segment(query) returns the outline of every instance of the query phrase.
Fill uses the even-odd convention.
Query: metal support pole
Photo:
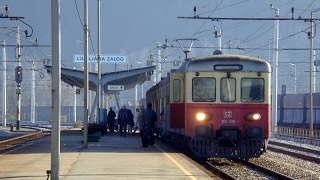
[[[77,91],[76,93],[77,89],[75,85],[73,88],[74,92],[74,105],[73,112],[74,116],[74,120],[75,124],[77,120],[76,113],[77,115],[77,108],[76,110],[77,106]],[[76,69],[76,67],[73,68]]]
[[[309,127],[310,131],[309,132],[310,142],[312,145],[313,141],[313,88],[314,84],[313,79],[313,70],[314,72],[313,65],[313,35],[314,37],[313,28],[313,12],[311,12],[311,16],[310,33],[310,112],[310,123]]]
[[[98,69],[97,89],[97,120],[97,124],[100,124],[101,120],[101,99],[103,96],[101,90],[101,58],[100,37],[100,0],[98,0]]]
[[[278,86],[278,47],[279,29],[279,20],[275,20],[275,34],[274,39],[275,43],[274,48],[273,69],[273,78],[272,98],[272,123],[273,121],[272,127],[272,131],[274,134],[274,127],[278,126],[277,125],[277,104]],[[275,8],[271,8],[275,10],[275,18],[279,18],[279,9]]]
[[[88,92],[89,93],[88,96],[88,110],[89,114],[92,113],[92,107],[91,109],[92,103],[92,92],[93,94],[92,90],[89,89]],[[96,71],[95,70],[95,68],[94,64],[93,64],[89,62],[89,66],[88,64],[89,68],[89,73],[92,72]],[[92,69],[93,67],[93,71]]]
[[[75,85],[73,88],[74,92],[74,109],[73,107],[74,120],[75,124],[77,120],[76,116],[77,112],[77,108],[76,110],[77,106],[77,98],[76,100],[77,96],[76,89],[77,89]]]
[[[17,113],[16,130],[20,130],[21,124],[20,125],[21,115],[21,83],[17,83]],[[20,38],[20,34],[19,25],[17,28],[17,54],[18,62],[18,66],[21,66],[21,61],[20,57],[21,55]]]
[[[216,27],[214,33],[215,31],[215,37],[218,38],[218,48],[221,52],[222,46],[222,42],[221,29],[216,29]]]
[[[59,180],[60,176],[60,171],[59,173],[60,167],[60,127],[61,105],[61,50],[60,17],[60,0],[51,0],[51,25],[52,59],[52,88],[51,93],[52,101],[51,99],[52,117],[51,140],[51,180]]]
[[[220,52],[222,48],[222,42],[221,29],[219,29],[218,31],[219,35],[218,37],[219,47]]]
[[[31,123],[35,123],[36,108],[35,95],[35,66],[34,62],[32,62],[31,77],[32,77],[31,80],[31,114],[30,112],[31,119]]]
[[[6,127],[7,116],[6,109],[7,105],[6,104],[6,55],[5,42],[3,39],[3,54],[2,58],[3,56],[2,71],[3,78],[2,85],[2,127]]]
[[[141,85],[141,99],[145,98],[144,97],[144,88],[142,83]],[[139,103],[139,105],[140,105],[140,104]]]
[[[161,81],[161,75],[162,77],[161,70],[162,72],[161,63],[161,47],[162,49],[161,43],[160,43],[156,41],[153,43],[157,44],[158,52],[158,59],[156,65],[156,82],[153,84],[155,84]]]
[[[158,70],[157,75],[157,83],[161,81],[162,73],[162,69],[161,65],[162,67],[161,60],[161,46],[160,48],[161,44],[159,42],[158,53],[158,61],[157,65],[158,69],[157,67]]]
[[[269,50],[268,55],[268,60],[269,64],[271,61],[270,58],[271,60],[270,56],[271,58],[270,51],[271,47],[270,49],[270,43],[271,39],[269,39],[268,42],[268,52]]]
[[[296,82],[297,84],[296,75],[296,65],[292,63],[289,64],[292,66],[294,66],[294,93],[296,94],[297,85]]]
[[[316,90],[316,71],[317,69],[314,63],[313,64],[313,91],[315,94]],[[313,51],[313,62],[315,62],[316,58],[316,53],[314,49]]]
[[[135,109],[139,108],[138,107],[138,86],[139,85],[135,84]]]
[[[158,66],[156,65],[156,68],[153,72],[152,79],[153,77],[153,85],[156,85],[157,81]],[[152,55],[150,55],[150,60],[153,61],[154,61],[154,56]],[[153,63],[155,64],[157,63]]]
[[[88,71],[88,30],[89,32],[88,23],[88,0],[84,0],[84,28],[83,26],[84,32],[84,134],[83,139],[84,137],[83,144],[83,148],[87,148],[88,146],[88,93],[89,86]]]
[[[221,24],[220,29],[217,29],[215,25],[214,28],[215,39],[216,38],[218,38],[218,48],[221,52],[222,48],[222,21],[218,20],[216,21],[220,21]]]

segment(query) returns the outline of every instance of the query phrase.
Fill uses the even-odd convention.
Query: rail
[[[320,130],[313,130],[301,128],[283,127],[279,126],[275,126],[274,128],[273,126],[273,137],[279,139],[290,140],[305,143],[312,144],[318,146],[320,146]],[[313,136],[309,136],[312,135],[313,133]]]

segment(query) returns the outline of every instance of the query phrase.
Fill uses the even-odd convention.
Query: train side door
[[[170,78],[170,128],[176,129],[184,128],[185,124],[185,100],[184,96],[185,90],[184,92],[185,85],[184,78],[184,74],[180,73],[171,73]]]

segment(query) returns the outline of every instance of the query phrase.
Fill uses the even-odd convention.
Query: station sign
[[[110,55],[102,54],[100,55],[101,59],[101,63],[125,63],[126,61],[126,56],[124,55]],[[74,53],[73,58],[74,63],[83,63],[84,61],[84,55],[82,54],[75,54]],[[91,63],[97,63],[98,61],[98,57],[97,55],[93,55],[89,54],[88,57],[88,62]]]
[[[108,85],[108,90],[124,90],[124,85]]]

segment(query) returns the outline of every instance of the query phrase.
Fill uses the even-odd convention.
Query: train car
[[[188,59],[178,69],[171,72],[157,84],[148,90],[146,96],[147,102],[151,102],[154,108],[160,117],[157,123],[157,135],[175,144],[183,149],[187,149],[197,156],[205,158],[215,157],[248,159],[249,158],[258,157],[266,151],[269,137],[270,137],[271,117],[270,113],[271,106],[270,77],[271,69],[269,63],[263,60],[252,57],[236,55],[224,55],[220,54]]]
[[[320,130],[320,93],[314,93],[313,96],[313,112],[314,110],[313,115],[314,113],[313,118],[313,129],[318,130]],[[308,110],[309,115],[307,115],[307,118],[309,118],[309,120],[307,120],[305,121],[310,123],[310,114],[310,113]],[[308,107],[310,107],[310,102],[310,98],[308,98],[306,103],[309,103],[309,105],[305,105]]]
[[[309,129],[310,125],[310,94],[308,93],[303,93],[301,94],[288,94],[278,95],[278,111],[280,114],[277,125],[280,126],[287,127],[302,128]],[[313,129],[318,130],[320,130],[320,93],[314,93],[313,96]]]

